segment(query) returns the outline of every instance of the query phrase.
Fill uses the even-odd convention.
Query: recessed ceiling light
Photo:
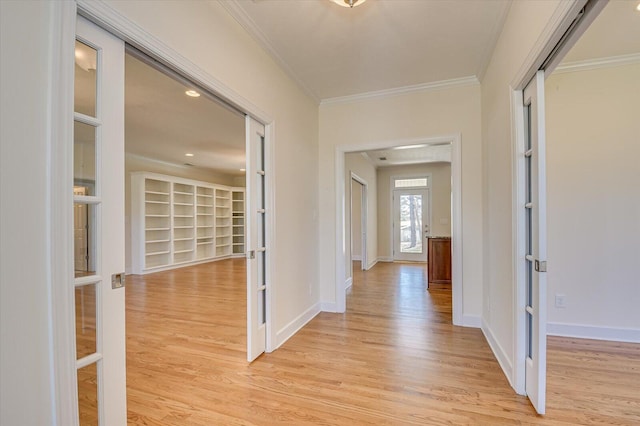
[[[185,156],[189,157],[193,157],[195,155],[192,153],[186,153]]]
[[[184,93],[188,96],[193,97],[200,97],[200,93],[194,90],[188,90]]]
[[[639,3],[636,8],[639,12],[640,10],[640,3]]]
[[[364,3],[367,0],[330,0],[333,2],[341,6],[353,8],[354,6],[358,6]]]

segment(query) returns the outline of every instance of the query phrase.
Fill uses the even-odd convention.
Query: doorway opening
[[[350,190],[350,207],[350,248],[352,265],[351,270],[351,278],[353,278],[353,271],[358,270],[367,270],[368,261],[367,252],[367,229],[368,223],[367,219],[368,205],[368,185],[366,181],[351,171]]]
[[[344,230],[337,229],[346,241],[346,248],[352,247],[354,230],[353,221],[353,195],[352,174],[362,177],[368,181],[367,244],[363,249],[366,253],[367,263],[361,266],[361,270],[366,271],[380,262],[409,261],[422,262],[421,270],[427,283],[427,238],[435,225],[438,230],[436,235],[458,242],[454,245],[448,244],[449,280],[448,288],[452,293],[453,324],[462,324],[462,291],[460,181],[460,163],[459,136],[452,137],[390,142],[337,148],[336,172],[338,185],[337,192],[339,199],[336,204],[345,224]],[[354,267],[353,250],[340,251],[342,245],[338,238],[337,257],[337,305],[346,307],[345,292],[352,284],[354,276],[358,276],[359,264]],[[429,188],[429,181],[438,181],[437,202],[431,201],[433,188]]]

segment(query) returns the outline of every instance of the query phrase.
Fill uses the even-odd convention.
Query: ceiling
[[[353,9],[340,7],[327,0],[292,1],[264,0],[242,1],[230,0],[222,3],[303,87],[319,100],[472,76],[481,77],[510,5],[509,0],[371,0]],[[243,176],[245,164],[244,117],[205,96],[190,98],[184,93],[189,87],[127,54],[125,79],[126,149],[128,153],[178,165],[189,163],[196,167],[220,173]],[[638,1],[611,1],[564,59],[563,64],[611,57],[640,55],[640,12],[635,10]],[[419,146],[414,148],[372,151],[366,153],[376,167],[433,162],[450,161],[450,146]],[[95,53],[85,46],[78,45],[81,57],[77,59],[76,103],[92,115],[95,101],[91,94],[95,85]],[[188,152],[195,156],[185,157]]]
[[[192,88],[186,86],[127,53],[125,60],[125,134],[126,152],[132,154],[180,165],[190,162],[193,166],[231,175],[244,175],[245,159],[245,120],[243,115],[232,111],[203,95],[196,98],[186,96],[185,91]],[[194,157],[186,157],[185,153],[192,153]]]
[[[367,151],[363,153],[376,168],[383,167],[440,162],[451,162],[451,146],[448,142],[443,144],[435,144],[431,145],[425,144],[414,145],[387,149]]]
[[[510,4],[509,0],[371,0],[353,9],[341,7],[328,0],[298,1],[260,0],[249,1],[229,0],[222,3],[237,21],[264,46],[301,86],[318,100],[473,76],[482,77],[500,32]]]

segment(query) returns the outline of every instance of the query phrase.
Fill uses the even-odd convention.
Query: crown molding
[[[554,70],[553,74],[567,73],[572,72],[584,71],[621,66],[640,63],[640,53],[636,53],[632,54],[609,57],[562,63]]]
[[[425,83],[414,85],[368,92],[352,95],[323,99],[320,103],[321,106],[335,104],[349,103],[367,100],[387,98],[403,94],[425,92],[466,86],[479,85],[479,79],[475,76],[468,76],[468,77]]]
[[[316,103],[320,103],[320,98],[301,80],[291,68],[277,52],[267,37],[260,29],[253,19],[249,16],[239,4],[238,0],[221,1],[219,3],[258,44],[264,49],[289,77],[301,88],[304,93],[313,99]]]

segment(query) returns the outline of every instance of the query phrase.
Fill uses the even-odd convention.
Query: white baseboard
[[[351,287],[353,283],[353,277],[350,277],[346,279],[345,284],[345,291],[348,291]]]
[[[320,308],[322,312],[339,313],[337,309],[337,304],[333,302],[323,302],[320,304]]]
[[[378,259],[376,259],[374,260],[367,265],[366,266],[366,270],[370,270],[373,267],[378,263]]]
[[[388,257],[384,256],[386,257],[378,257],[377,260],[379,262],[394,262],[393,257]]]
[[[482,320],[480,316],[472,315],[463,315],[463,317],[462,326],[467,327],[478,328],[482,328]]]
[[[273,349],[276,349],[286,342],[290,338],[294,335],[310,321],[320,312],[320,303],[318,302],[310,307],[305,311],[276,333],[276,347]]]
[[[482,318],[481,325],[481,329],[489,345],[505,375],[508,381],[513,388],[514,386],[513,377],[513,367],[508,355],[501,346],[498,342],[488,324]]]
[[[640,329],[602,327],[596,326],[595,326],[548,322],[547,325],[547,335],[580,338],[611,341],[635,343],[640,343]]]
[[[362,259],[361,255],[352,255],[351,259],[353,260],[351,261],[361,261]]]

